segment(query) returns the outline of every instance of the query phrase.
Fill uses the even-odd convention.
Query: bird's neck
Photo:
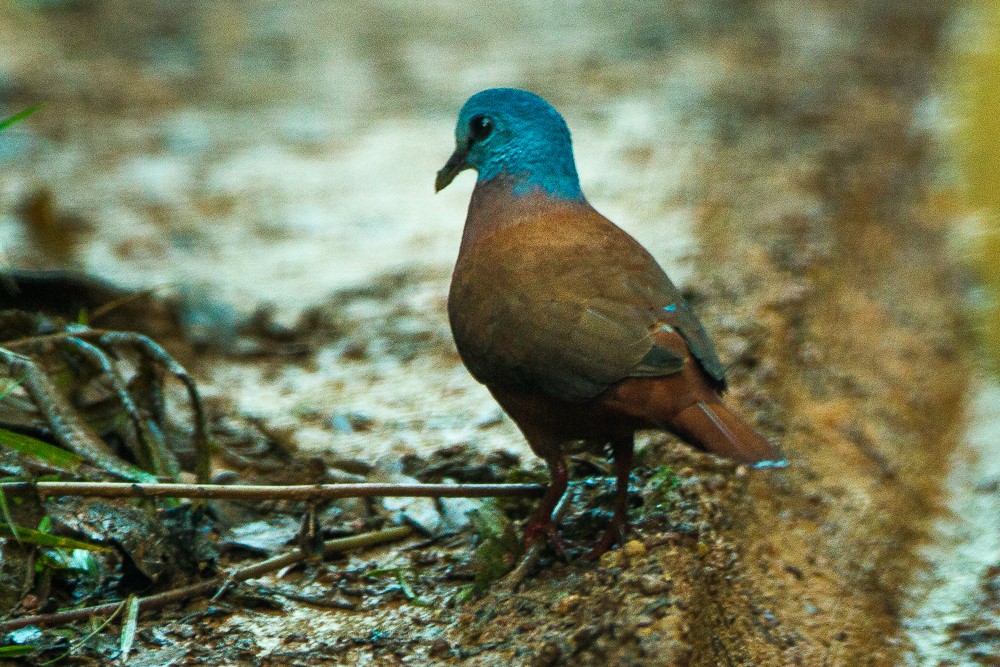
[[[524,181],[502,173],[493,179],[477,181],[471,198],[463,235],[460,254],[464,253],[479,241],[497,232],[546,215],[557,210],[583,208],[590,209],[590,205],[580,193],[579,198],[561,198],[550,195],[547,191],[537,187],[525,189]]]
[[[551,164],[543,168],[537,167],[514,171],[504,171],[492,174],[484,170],[481,171],[477,183],[491,183],[501,179],[510,189],[510,195],[516,198],[527,196],[540,192],[553,199],[559,200],[581,202],[585,199],[574,167],[571,162],[566,168],[552,168]]]
[[[527,196],[540,191],[554,199],[580,202],[584,201],[569,139],[559,142],[530,138],[493,151],[477,160],[478,183],[487,183],[499,180],[510,187],[512,196],[517,197]]]

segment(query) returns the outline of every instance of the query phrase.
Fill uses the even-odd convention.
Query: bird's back
[[[539,389],[564,400],[578,401],[592,398],[614,383],[628,377],[667,375],[679,371],[685,361],[653,340],[658,327],[674,328],[685,338],[699,362],[721,387],[725,375],[706,333],[656,261],[638,242],[583,201],[558,201],[540,194],[513,197],[504,193],[502,184],[480,184],[474,193],[449,296],[449,315],[459,352],[475,377],[485,384],[497,387]]]

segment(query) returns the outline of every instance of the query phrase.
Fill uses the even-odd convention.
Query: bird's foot
[[[557,527],[550,517],[532,519],[525,530],[524,541],[524,552],[527,553],[534,543],[541,537],[549,542],[558,556],[564,560],[569,560],[567,553],[567,544],[559,534]]]
[[[588,562],[595,562],[617,542],[622,541],[624,536],[628,529],[628,523],[623,523],[619,524],[614,524],[606,530],[599,542],[586,554],[580,559]]]

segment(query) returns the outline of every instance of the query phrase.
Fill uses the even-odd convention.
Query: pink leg
[[[552,519],[552,514],[556,506],[566,490],[568,482],[568,470],[565,457],[560,450],[558,455],[546,458],[551,478],[550,484],[535,513],[525,530],[524,543],[525,552],[537,538],[539,534],[543,535],[552,543],[559,555],[565,558],[565,543],[558,534],[557,528]]]
[[[584,558],[584,560],[596,560],[616,542],[620,540],[628,528],[627,514],[628,508],[628,486],[632,468],[634,443],[633,436],[611,442],[616,470],[616,492],[614,501],[612,522],[598,543]]]

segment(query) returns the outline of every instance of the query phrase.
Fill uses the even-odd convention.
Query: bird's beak
[[[459,146],[449,158],[446,163],[437,173],[435,183],[435,192],[439,192],[450,184],[460,172],[471,167],[466,161],[468,154],[468,148]]]

